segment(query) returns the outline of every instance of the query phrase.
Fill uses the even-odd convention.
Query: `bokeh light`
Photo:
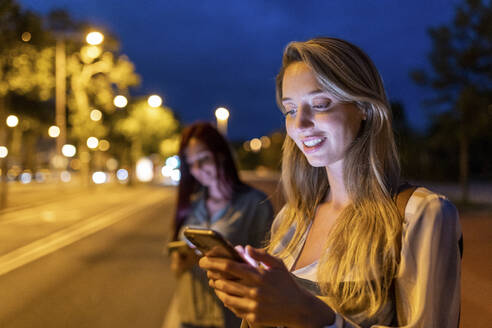
[[[107,176],[105,172],[99,171],[93,172],[92,179],[95,184],[102,184],[107,182]]]
[[[260,138],[262,145],[262,147],[266,149],[270,147],[271,143],[271,141],[269,137],[267,136],[263,136]]]
[[[52,125],[54,126],[50,126],[48,130],[48,135],[52,138],[57,138],[60,134],[60,128],[58,126]]]
[[[260,139],[258,138],[253,138],[250,142],[250,147],[253,152],[257,152],[261,149],[262,143]]]
[[[138,180],[144,182],[148,182],[152,180],[153,178],[153,164],[151,160],[147,158],[141,158],[141,159],[137,161],[136,168],[136,175]]]
[[[94,109],[90,112],[90,119],[93,121],[97,121],[101,120],[102,116],[102,112],[100,110]]]
[[[95,137],[89,137],[86,142],[88,148],[93,149],[97,148],[99,143],[99,140]]]
[[[173,170],[174,169],[166,165],[162,167],[161,172],[162,176],[166,177],[170,177],[172,173]]]
[[[43,172],[36,172],[35,174],[35,178],[36,182],[40,183],[45,182],[46,178],[46,174]]]
[[[67,157],[71,157],[75,156],[76,152],[76,148],[74,145],[68,144],[66,144],[62,146],[62,154]]]
[[[83,48],[84,54],[88,57],[92,59],[98,58],[101,55],[102,51],[101,47],[94,45],[90,45],[92,46],[87,46]]]
[[[29,42],[31,40],[32,36],[30,32],[23,32],[21,36],[22,41],[25,42]]]
[[[67,183],[71,181],[71,175],[69,171],[62,171],[60,175],[60,180],[63,182]]]
[[[218,120],[227,120],[229,116],[229,112],[226,108],[222,107],[216,108],[215,115]]]
[[[125,108],[128,103],[128,101],[126,97],[122,95],[117,95],[114,99],[114,101],[113,102],[116,107],[121,108]]]
[[[160,96],[156,95],[151,95],[148,99],[148,103],[150,107],[156,108],[162,105],[162,98]]]
[[[101,44],[104,40],[104,36],[102,33],[95,31],[88,33],[86,37],[86,42],[91,45],[97,45]]]
[[[248,152],[249,151],[251,151],[250,145],[250,141],[245,141],[243,144],[243,149]]]
[[[172,169],[175,169],[179,167],[180,165],[180,161],[178,156],[176,155],[169,157],[166,160],[165,164]]]
[[[116,174],[118,180],[121,181],[126,181],[128,179],[129,175],[127,170],[125,169],[119,169]]]
[[[175,183],[176,181],[176,183],[180,181],[181,175],[181,174],[180,170],[176,169],[175,169],[173,170],[172,170],[171,174],[171,178]]]
[[[8,153],[8,151],[7,147],[3,146],[0,146],[0,158],[4,158],[7,157]]]
[[[22,184],[27,184],[31,182],[32,181],[32,177],[31,173],[27,172],[25,172],[21,174],[19,179]]]
[[[110,142],[107,140],[103,139],[99,141],[99,145],[98,146],[99,150],[104,151],[106,151],[110,149]]]
[[[6,122],[7,126],[12,127],[16,127],[18,125],[19,121],[18,117],[14,115],[9,115],[6,120]]]
[[[106,162],[106,168],[111,171],[113,171],[117,169],[118,167],[118,160],[117,160],[114,158],[109,158]]]

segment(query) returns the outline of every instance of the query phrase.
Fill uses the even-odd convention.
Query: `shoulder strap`
[[[402,218],[406,217],[405,216],[405,209],[409,200],[411,196],[418,187],[405,183],[398,188],[398,193],[397,193],[395,202],[399,212]]]

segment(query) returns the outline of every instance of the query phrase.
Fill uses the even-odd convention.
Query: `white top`
[[[420,327],[441,327],[458,328],[460,305],[460,292],[461,258],[458,242],[461,236],[461,228],[457,211],[453,204],[443,196],[434,193],[424,188],[417,188],[407,203],[403,225],[402,238],[401,260],[394,283],[395,289],[395,298],[388,301],[386,305],[374,316],[369,318],[362,313],[349,318],[337,313],[335,324],[324,328],[390,327],[396,311],[398,322],[397,327],[415,328]],[[316,282],[317,261],[309,265],[292,272],[298,277]],[[292,254],[287,257],[284,263],[290,269],[299,255],[307,236],[307,232]],[[285,247],[292,236],[295,228],[293,226],[287,234],[279,247]],[[274,223],[274,227],[279,226],[280,212]]]

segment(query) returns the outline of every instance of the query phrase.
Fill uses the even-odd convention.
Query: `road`
[[[174,189],[143,187],[132,189],[117,187],[80,192],[77,197],[0,215],[0,255],[0,271],[13,262],[17,265],[16,261],[5,261],[5,254],[10,254],[24,244],[23,251],[16,254],[22,265],[0,276],[0,328],[59,327],[160,327],[173,290],[174,282],[166,257],[161,254],[167,235],[167,227],[173,211]],[[27,253],[34,260],[22,264],[22,255]],[[38,252],[43,255],[36,259]],[[94,221],[100,223],[94,227]],[[38,243],[41,238],[45,243]]]
[[[29,192],[12,189],[15,200],[12,209],[0,213],[0,328],[61,327],[127,327],[160,328],[174,288],[174,279],[169,270],[167,257],[161,253],[168,234],[168,227],[174,208],[175,189],[171,188],[144,186],[130,188],[114,185],[96,187],[88,191],[67,187],[62,191],[53,187],[29,187]],[[465,247],[462,270],[462,327],[489,327],[492,320],[492,262],[489,257],[492,252],[492,212],[489,207],[478,211],[461,211],[460,216],[464,235]],[[275,191],[276,183],[260,178],[249,182],[273,195],[274,207],[279,210],[281,198]]]

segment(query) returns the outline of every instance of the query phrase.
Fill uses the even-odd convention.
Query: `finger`
[[[238,279],[234,276],[215,271],[208,270],[207,272],[207,276],[209,279],[218,280],[236,280]]]
[[[230,307],[224,304],[224,306],[233,312],[236,316],[240,318],[243,318],[249,313],[242,310],[234,308],[235,307]],[[221,300],[222,302],[222,298],[226,295],[225,294],[219,291],[215,291],[216,294],[220,301]]]
[[[273,256],[266,252],[266,251],[267,250],[254,248],[248,245],[247,247],[246,245],[246,251],[249,255],[252,258],[257,261],[259,261],[264,264],[267,268],[268,269],[281,269],[286,270],[286,268],[283,262],[279,259]]]
[[[225,293],[230,295],[252,299],[256,299],[258,295],[258,289],[254,287],[250,287],[241,283],[233,281],[227,280],[215,280],[213,283],[213,288],[217,290]]]
[[[259,271],[250,265],[245,263],[241,263],[234,261],[222,258],[217,258],[203,257],[199,262],[199,266],[203,269],[208,271],[212,271],[217,272],[224,275],[230,276],[232,275],[235,279],[239,279],[249,281],[255,278],[259,273]]]
[[[239,297],[228,294],[218,290],[215,290],[215,292],[218,297],[224,304],[228,308],[232,311],[237,315],[241,317],[253,311],[256,307],[256,302],[251,300],[247,298]]]

